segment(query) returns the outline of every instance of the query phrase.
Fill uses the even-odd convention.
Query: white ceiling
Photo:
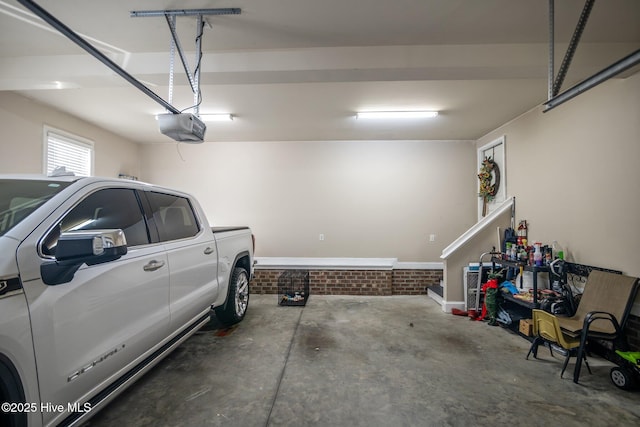
[[[548,0],[185,0],[38,0],[38,4],[91,43],[164,99],[168,99],[170,33],[164,17],[132,18],[129,11],[234,7],[242,9],[241,15],[209,16],[202,43],[201,113],[229,112],[236,116],[233,122],[208,124],[206,141],[368,140],[379,139],[418,140],[475,139],[546,100],[548,64]],[[13,0],[0,0],[0,91],[14,91],[60,109],[140,143],[165,143],[173,141],[159,132],[153,114],[163,112],[162,107]],[[640,0],[603,0],[596,1],[563,89],[582,80],[640,47]],[[555,4],[556,71],[584,6],[584,0],[559,0]],[[434,109],[442,111],[438,118],[420,121],[373,122],[354,119],[356,110],[391,110]],[[194,17],[177,17],[178,32],[190,66],[194,68],[196,21]],[[193,105],[193,97],[177,56],[173,105],[181,110]]]

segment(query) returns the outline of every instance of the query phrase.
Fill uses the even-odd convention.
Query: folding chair
[[[587,339],[599,339],[622,342],[621,347],[625,347],[623,330],[638,289],[638,278],[597,270],[592,270],[588,277],[576,313],[570,317],[557,317],[562,333],[574,339],[579,338],[580,342],[577,355],[578,360],[583,360]],[[578,383],[582,363],[576,363],[574,374],[574,382]]]
[[[533,330],[534,340],[526,357],[526,360],[532,353],[535,359],[537,356],[538,345],[546,343],[549,347],[550,353],[553,355],[551,344],[556,344],[562,348],[566,353],[565,358],[560,376],[562,377],[565,371],[571,356],[576,356],[578,347],[580,346],[580,339],[567,336],[562,332],[556,316],[542,310],[534,309],[532,313]],[[583,359],[590,373],[591,371],[584,353],[581,357],[575,361],[578,365]]]

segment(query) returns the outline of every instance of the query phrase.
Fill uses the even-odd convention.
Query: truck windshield
[[[0,179],[0,237],[5,234],[28,216],[49,199],[72,183],[69,182],[44,180],[6,179]]]

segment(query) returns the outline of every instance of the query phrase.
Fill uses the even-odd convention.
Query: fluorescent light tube
[[[429,118],[436,117],[439,113],[436,111],[368,111],[366,112],[360,112],[356,113],[356,118],[361,119],[386,119],[409,118]]]
[[[199,117],[202,120],[206,122],[232,121],[233,119],[233,114],[224,113],[222,114],[200,114]]]

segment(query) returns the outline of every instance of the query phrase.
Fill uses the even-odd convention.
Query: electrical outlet
[[[319,234],[319,239],[320,241],[324,241],[325,239],[325,235],[323,234]]]
[[[436,238],[436,235],[434,234],[430,234],[429,239],[430,242],[435,242]]]

